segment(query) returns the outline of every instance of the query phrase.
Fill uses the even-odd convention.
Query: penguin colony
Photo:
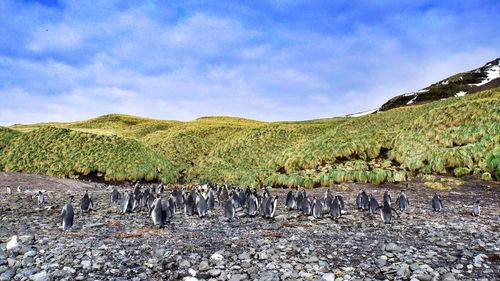
[[[229,221],[233,220],[237,210],[243,210],[248,217],[261,216],[266,219],[273,219],[276,213],[278,196],[272,196],[268,187],[259,192],[255,189],[207,184],[200,186],[194,186],[190,189],[183,187],[167,191],[162,183],[157,190],[155,184],[147,187],[136,184],[132,190],[121,194],[114,185],[110,195],[110,203],[118,205],[121,214],[136,212],[147,212],[153,224],[160,227],[169,223],[175,215],[196,216],[204,218],[217,207],[222,208],[224,217]],[[288,211],[296,211],[305,216],[312,216],[316,219],[321,219],[328,215],[333,221],[338,221],[345,212],[346,207],[342,196],[332,194],[331,190],[326,190],[322,199],[315,196],[311,199],[304,188],[297,188],[289,191],[286,196],[285,204]],[[381,206],[372,194],[367,194],[364,190],[360,190],[355,201],[357,209],[363,211],[367,210],[371,214],[379,213],[382,221],[387,224],[391,223],[395,214],[399,216],[398,211],[403,212],[409,208],[410,202],[405,190],[401,190],[397,197],[393,208],[392,197],[388,189],[383,193],[383,202]],[[69,230],[73,226],[74,212],[72,204],[74,197],[70,196],[63,208],[61,214],[61,223],[63,230]],[[79,202],[80,213],[87,213],[95,209],[90,195],[87,190]],[[444,209],[441,199],[436,192],[430,203],[434,212],[440,212]],[[471,213],[474,217],[480,215],[480,202],[476,200]],[[38,203],[43,204],[45,200],[43,193],[39,193]]]

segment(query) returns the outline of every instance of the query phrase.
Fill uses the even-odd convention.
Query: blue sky
[[[237,116],[261,120],[299,120],[338,116],[376,108],[392,96],[420,89],[449,75],[478,67],[500,56],[499,1],[291,1],[124,1],[9,0],[0,2],[0,124],[80,120],[108,113],[121,113],[166,119],[191,120],[201,116],[218,115]]]

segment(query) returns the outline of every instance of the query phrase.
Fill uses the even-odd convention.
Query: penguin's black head
[[[70,195],[69,197],[70,201],[73,201],[74,197],[74,195]]]
[[[477,200],[476,203],[479,204],[480,202],[480,200]]]

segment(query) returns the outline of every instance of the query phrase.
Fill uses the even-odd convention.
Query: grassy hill
[[[350,181],[375,183],[404,181],[413,176],[432,173],[460,176],[473,174],[484,179],[500,180],[500,87],[461,97],[455,97],[424,104],[398,108],[360,117],[344,117],[292,122],[264,122],[232,117],[203,117],[190,122],[161,120],[113,114],[79,122],[61,123],[45,123],[0,127],[0,169],[8,171],[17,171],[71,177],[82,175],[101,176],[107,180],[144,180],[168,182],[184,181],[193,182],[225,182],[243,185],[299,186],[312,187]]]

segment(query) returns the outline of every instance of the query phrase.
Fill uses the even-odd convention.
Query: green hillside
[[[420,105],[397,108],[361,117],[344,117],[292,122],[264,122],[232,117],[203,117],[190,122],[161,120],[113,114],[79,122],[61,123],[45,123],[0,127],[0,168],[7,171],[17,171],[71,177],[94,174],[109,180],[145,180],[203,182],[207,181],[226,182],[244,185],[299,186],[311,187],[351,181],[375,183],[404,181],[419,174],[435,173],[459,176],[475,175],[484,179],[500,180],[500,88],[470,95],[451,98]]]

